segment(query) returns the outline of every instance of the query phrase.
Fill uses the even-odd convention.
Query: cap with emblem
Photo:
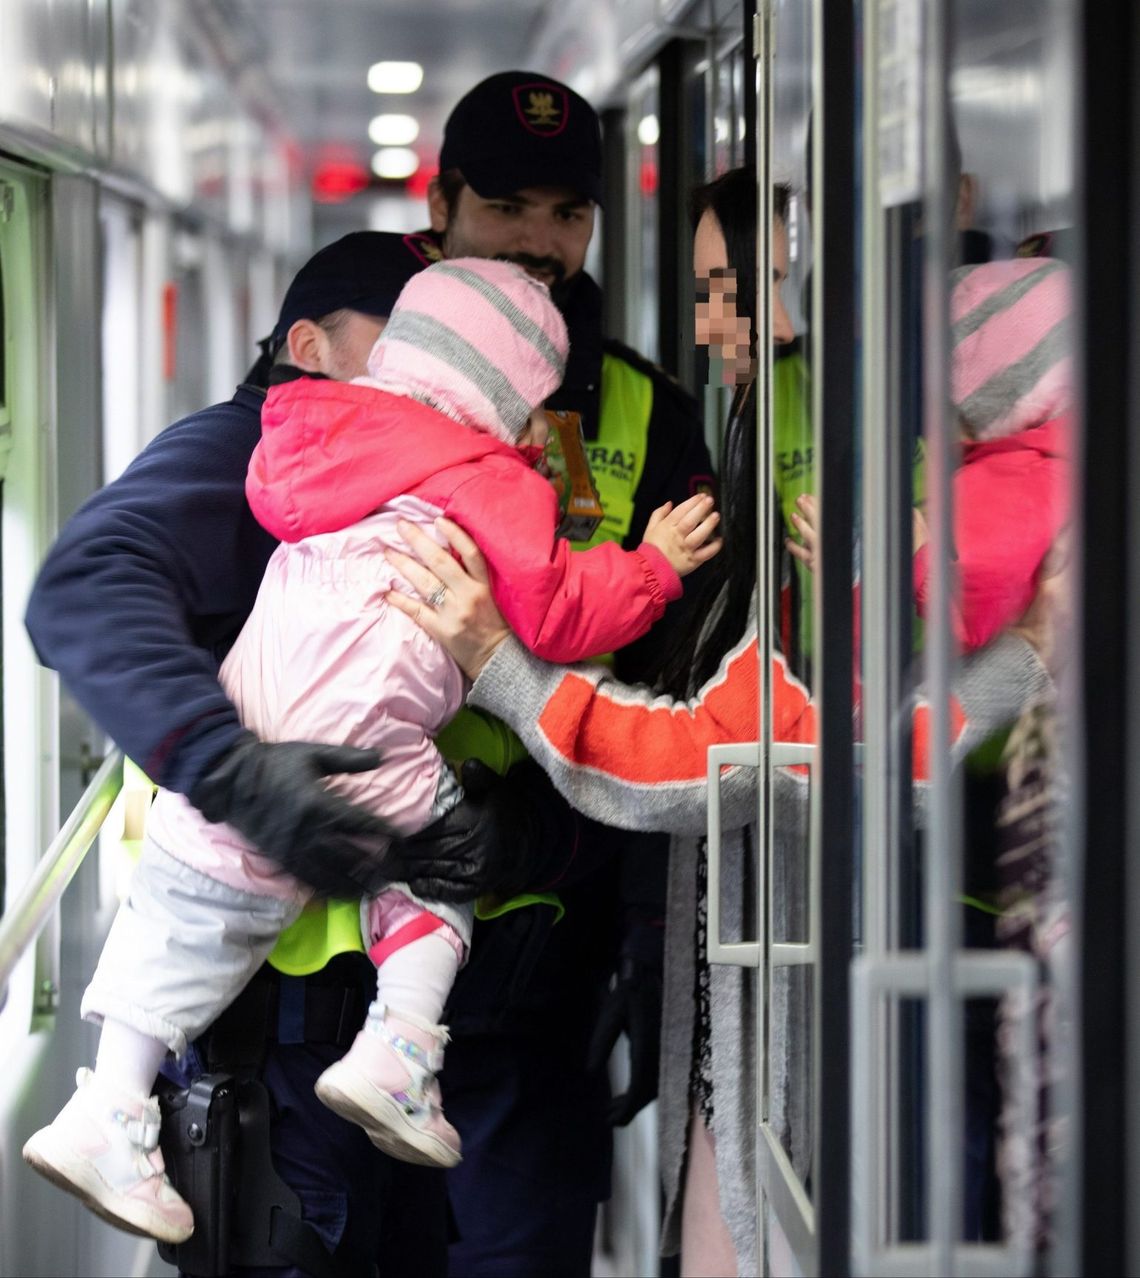
[[[440,257],[439,249],[430,238],[422,234],[406,235],[374,231],[360,231],[348,234],[315,253],[299,271],[287,290],[275,328],[265,344],[272,350],[280,346],[292,325],[300,319],[316,320],[343,308],[386,319],[405,283],[414,275]]]
[[[439,162],[440,170],[458,169],[474,191],[485,199],[506,196],[529,187],[554,186],[567,188],[600,204],[603,196],[601,131],[598,116],[586,100],[562,83],[530,71],[510,71],[493,75],[474,87],[456,105],[447,120]]]
[[[516,266],[498,260],[458,258],[436,264],[413,279],[402,292],[385,329],[373,347],[368,360],[368,376],[377,387],[422,401],[474,429],[485,431],[504,442],[514,443],[533,410],[559,385],[563,377],[569,346],[567,328],[545,285]]]

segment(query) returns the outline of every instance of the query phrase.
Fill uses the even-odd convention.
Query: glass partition
[[[1052,692],[1028,700],[1006,685],[977,694],[976,672],[994,669],[995,644],[1026,632],[1026,616],[1062,562],[1072,517],[1072,459],[1079,434],[1073,353],[1073,7],[1064,1],[992,5],[976,0],[882,0],[863,6],[862,392],[861,716],[866,748],[862,899],[864,953],[855,966],[853,1068],[855,1265],[863,1273],[1029,1273],[1050,1247],[1063,1146],[1060,1133],[1067,1059],[1057,1000],[1067,981],[1067,853],[1057,832],[1064,723]]]

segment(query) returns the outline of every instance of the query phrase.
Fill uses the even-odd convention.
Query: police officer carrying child
[[[241,1195],[233,1211],[231,1236],[210,1240],[221,1223],[194,1201],[197,1231],[176,1260],[186,1272],[346,1275],[446,1272],[447,1208],[441,1172],[392,1161],[314,1097],[313,1082],[359,1030],[372,994],[374,967],[361,950],[358,897],[379,880],[405,880],[427,894],[458,873],[460,896],[486,888],[509,895],[530,884],[522,865],[532,859],[538,884],[555,879],[573,855],[579,827],[549,787],[528,774],[522,784],[474,785],[472,796],[409,845],[394,844],[379,863],[361,850],[381,829],[375,820],[327,791],[324,777],[375,765],[371,752],[302,743],[262,743],[243,727],[217,680],[217,669],[250,611],[275,542],[254,520],[243,494],[248,463],[260,433],[260,412],[267,381],[304,376],[346,379],[364,372],[367,355],[404,283],[428,262],[431,244],[419,238],[359,231],[320,251],[297,273],[263,356],[231,400],[194,413],[161,433],[117,480],[92,497],[70,521],[44,563],[27,609],[27,628],[41,660],[55,669],[83,708],[154,781],[187,795],[212,820],[229,822],[284,866],[340,900],[317,900],[282,937],[269,962],[183,1063],[187,1082],[208,1069],[259,1081],[268,1094],[268,1149],[256,1147],[258,1122],[242,1115]],[[199,1267],[198,1257],[209,1254],[221,1267]]]
[[[464,765],[465,802],[434,825],[391,848],[381,865],[361,856],[373,823],[324,789],[324,776],[368,765],[355,750],[254,740],[217,683],[217,668],[248,614],[274,543],[253,520],[243,494],[267,378],[357,376],[403,282],[433,255],[426,240],[361,232],[317,253],[292,284],[264,357],[232,400],[177,422],[71,520],[47,560],[29,605],[27,626],[39,653],[101,727],[159,783],[186,794],[212,819],[230,822],[271,857],[330,897],[356,898],[379,879],[403,879],[424,895],[456,900],[486,893],[523,905],[480,923],[450,1010],[454,1036],[442,1085],[466,1154],[449,1187],[459,1237],[449,1258],[454,1274],[587,1274],[597,1203],[608,1195],[611,1121],[627,1121],[656,1091],[665,849],[661,842],[611,832],[574,814],[500,724],[467,714],[439,743],[449,758],[484,758],[493,768]],[[566,381],[550,406],[579,411],[606,518],[595,535],[637,545],[650,510],[708,483],[710,467],[693,402],[657,368],[602,336],[600,291],[582,270],[601,189],[601,135],[595,112],[564,85],[530,73],[511,72],[482,82],[453,111],[429,203],[444,254],[507,257],[547,281],[569,324],[572,347]],[[188,1065],[242,1071],[264,1083],[271,1101],[269,1135],[274,1171],[297,1199],[254,1221],[266,1202],[238,1204],[230,1270],[280,1274],[444,1271],[447,1210],[440,1173],[393,1163],[314,1099],[312,1083],[354,1036],[370,997],[374,969],[363,955],[354,903],[316,902],[284,936],[258,979],[206,1037]],[[604,1070],[608,1049],[622,1028],[631,1035],[630,1090],[611,1107]],[[616,657],[626,678],[649,669],[656,635]]]

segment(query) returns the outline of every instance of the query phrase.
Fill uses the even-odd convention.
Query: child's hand
[[[785,538],[785,544],[790,554],[806,566],[808,570],[814,572],[818,550],[818,532],[819,510],[817,499],[810,494],[804,493],[797,498],[795,504],[797,509],[789,516],[801,541],[789,537]]]
[[[717,554],[722,546],[722,539],[712,537],[720,518],[714,508],[714,500],[709,494],[699,494],[674,507],[670,501],[654,511],[649,519],[643,541],[653,546],[663,554],[680,577],[684,577]]]

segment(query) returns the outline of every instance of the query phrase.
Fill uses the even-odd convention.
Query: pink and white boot
[[[51,1124],[33,1134],[23,1147],[23,1159],[35,1170],[62,1189],[78,1197],[92,1212],[123,1230],[172,1244],[184,1242],[193,1232],[194,1224],[191,1209],[166,1178],[159,1142],[160,1114],[157,1098],[136,1096],[105,1086],[85,1067],[76,1073],[77,1090]]]
[[[363,1028],[344,1057],[326,1069],[314,1085],[317,1097],[332,1110],[362,1127],[374,1145],[391,1156],[410,1163],[451,1168],[461,1160],[461,1142],[458,1134],[442,1113],[437,1074],[443,1063],[443,1049],[448,1040],[447,1028],[408,1013],[398,1013],[374,1001]]]

